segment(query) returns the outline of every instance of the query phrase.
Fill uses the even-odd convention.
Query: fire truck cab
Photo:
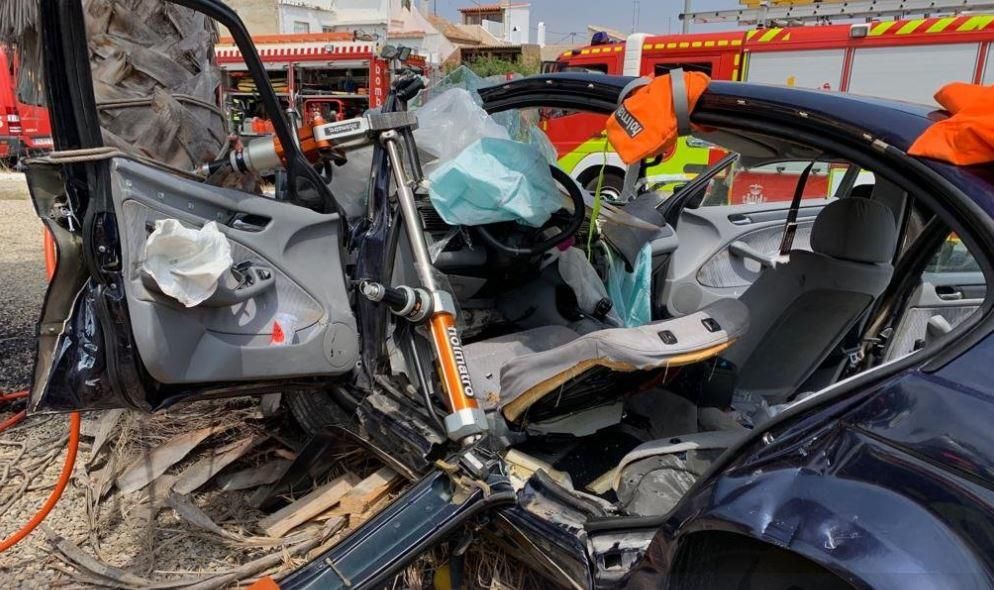
[[[11,162],[24,155],[50,150],[53,146],[47,108],[43,106],[30,105],[19,101],[17,91],[17,59],[0,50],[0,162]]]
[[[703,72],[718,80],[746,81],[853,93],[934,105],[932,93],[947,82],[960,81],[994,84],[994,15],[966,15],[850,24],[763,28],[702,34],[657,36],[635,33],[624,42],[593,45],[564,52],[550,68],[556,71],[580,71],[641,76],[664,74],[675,68]],[[591,190],[596,184],[601,167],[605,166],[604,193],[609,198],[619,195],[625,167],[609,147],[603,132],[606,117],[589,114],[545,111],[541,121],[560,158],[560,165]],[[698,141],[681,139],[676,149],[646,171],[648,180],[671,190],[695,176],[721,155]],[[778,191],[776,196],[767,195],[768,200],[790,199]],[[749,194],[749,190],[732,190],[730,194]]]

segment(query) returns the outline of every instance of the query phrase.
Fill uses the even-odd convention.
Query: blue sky
[[[576,43],[586,40],[586,24],[595,24],[614,28],[627,33],[632,29],[634,0],[531,0],[531,40],[535,42],[535,28],[540,20],[546,23],[548,43],[569,43],[569,33],[576,33]],[[683,0],[639,0],[639,31],[660,34],[679,32],[683,23],[676,17],[683,9]],[[434,0],[440,15],[458,22],[458,8],[480,4],[493,4],[496,0]],[[699,11],[737,8],[741,5],[735,0],[692,0],[692,10]],[[692,25],[691,31],[715,30],[713,25]]]

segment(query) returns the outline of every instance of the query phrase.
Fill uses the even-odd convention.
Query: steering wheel
[[[510,246],[497,239],[486,226],[475,226],[475,230],[481,239],[494,248],[508,255],[516,257],[528,257],[542,254],[551,248],[572,237],[580,228],[585,218],[586,209],[581,190],[576,181],[566,173],[554,165],[550,165],[550,170],[554,179],[560,185],[564,187],[572,201],[574,210],[568,221],[561,231],[552,237],[528,246]]]

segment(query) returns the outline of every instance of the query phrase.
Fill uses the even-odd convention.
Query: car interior
[[[449,227],[424,197],[418,203],[435,265],[457,302],[465,353],[476,395],[485,409],[517,487],[552,487],[577,500],[588,516],[648,516],[666,514],[719,454],[782,409],[859,371],[907,355],[947,333],[980,305],[986,290],[982,274],[962,243],[946,231],[929,262],[889,314],[875,315],[888,288],[894,289],[897,262],[920,243],[932,216],[895,183],[860,166],[793,142],[752,132],[712,130],[699,137],[734,154],[672,195],[646,191],[624,203],[604,204],[595,237],[589,236],[592,196],[561,171],[554,176],[563,191],[563,208],[538,230],[510,222],[477,227]],[[111,173],[113,205],[121,219],[124,288],[138,352],[151,377],[166,387],[210,381],[251,382],[274,377],[348,377],[359,356],[359,340],[343,275],[351,262],[326,255],[338,249],[340,227],[334,217],[229,188],[213,186],[140,161],[115,157]],[[188,309],[157,290],[140,271],[143,244],[158,219],[175,218],[194,228],[214,220],[232,243],[233,282],[205,303]],[[624,281],[634,276],[640,255],[647,256],[651,322],[626,328],[602,280],[613,272]],[[433,373],[417,355],[392,341],[392,370],[413,384]],[[789,254],[779,253],[793,193],[804,177]],[[290,321],[291,338],[284,347],[270,346],[275,319]],[[403,240],[394,267],[394,284],[411,284]],[[782,192],[756,196],[757,178]],[[561,243],[564,231],[572,236],[563,246],[545,247],[550,237]],[[319,260],[326,272],[312,272]],[[344,210],[364,211],[353,203]]]
[[[508,444],[505,456],[518,487],[555,486],[578,499],[585,516],[650,516],[666,514],[716,457],[756,426],[790,405],[866,368],[909,354],[946,333],[984,298],[983,277],[960,241],[947,237],[910,295],[889,315],[873,361],[861,362],[863,338],[887,288],[895,283],[895,263],[916,244],[930,215],[896,184],[859,166],[789,141],[738,132],[711,131],[701,138],[735,152],[724,175],[710,171],[672,196],[644,193],[613,210],[611,219],[602,220],[600,238],[616,250],[617,226],[639,233],[648,222],[658,229],[647,241],[652,245],[653,319],[646,325],[625,328],[612,323],[567,277],[574,274],[562,263],[590,265],[586,271],[602,278],[610,271],[596,241],[589,255],[563,256],[588,241],[582,227],[571,249],[517,259],[487,250],[477,266],[462,264],[475,249],[471,228],[433,227],[430,211],[425,215],[429,232],[446,240],[437,263],[455,288],[463,311],[484,312],[485,319],[464,329],[465,349],[475,388]],[[731,202],[729,194],[736,171],[749,183],[758,170],[776,176],[790,191],[771,200]],[[785,257],[778,252],[798,174],[808,162],[817,162],[800,202],[793,247]]]
[[[721,452],[785,408],[867,368],[911,354],[948,333],[978,307],[987,292],[983,276],[964,245],[891,178],[795,141],[751,131],[711,128],[694,136],[733,154],[671,195],[650,191],[602,204],[559,169],[553,171],[564,207],[539,229],[508,222],[473,227],[447,225],[422,191],[418,205],[436,271],[459,307],[459,327],[475,393],[488,413],[494,438],[518,489],[539,485],[557,489],[582,516],[653,516],[667,513]],[[137,354],[152,380],[161,385],[157,400],[138,400],[138,406],[159,407],[184,386],[218,382],[230,386],[267,380],[350,379],[360,358],[361,339],[353,311],[356,296],[346,277],[356,264],[339,217],[209,182],[142,159],[114,156],[111,161],[109,210],[119,219],[123,287]],[[141,271],[143,245],[158,221],[169,217],[196,228],[213,221],[232,244],[232,272],[215,297],[189,309],[158,290]],[[401,392],[416,413],[435,413],[437,377],[426,363],[427,339],[408,349],[395,341],[408,331],[398,321],[388,335],[392,374],[424,385],[425,395]],[[87,303],[76,299],[46,320],[51,326],[76,317],[66,330],[85,342],[88,318],[67,309]],[[414,284],[408,247],[401,239],[393,269],[394,285]],[[648,323],[638,326],[620,313],[640,293],[649,295]],[[335,191],[343,212],[365,213],[365,191]],[[39,212],[66,208],[65,196],[34,185]],[[931,247],[928,266],[898,277],[903,256]],[[53,370],[38,373],[34,390],[43,391],[48,378],[75,365],[78,359],[56,356]],[[49,226],[61,248],[78,247],[67,227],[53,221]],[[277,321],[289,335],[284,345],[272,346]],[[603,279],[621,288],[610,295]],[[74,399],[87,397],[85,383]]]

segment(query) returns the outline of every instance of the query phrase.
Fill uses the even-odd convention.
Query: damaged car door
[[[283,198],[271,198],[211,184],[191,174],[136,155],[103,146],[92,87],[80,2],[42,2],[48,96],[59,154],[33,163],[28,176],[35,207],[57,245],[58,259],[41,318],[38,357],[30,408],[35,411],[132,407],[150,410],[192,396],[232,393],[261,393],[342,374],[354,368],[358,355],[358,337],[342,264],[342,222],[327,188],[299,150],[246,32],[234,12],[219,2],[178,2],[194,7],[229,27],[245,57],[284,150],[288,190]]]

